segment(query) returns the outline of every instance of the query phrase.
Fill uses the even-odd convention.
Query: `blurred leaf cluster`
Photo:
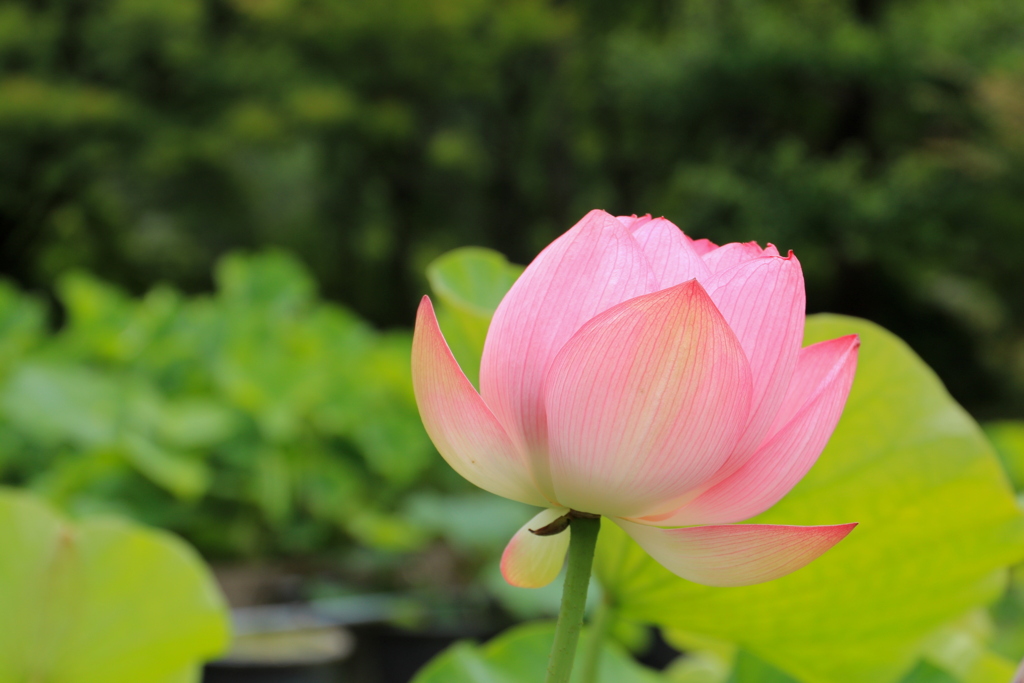
[[[797,251],[807,270],[811,308],[858,315],[879,322],[909,341],[974,414],[1005,416],[1024,405],[1024,301],[1017,295],[1024,252],[1024,4],[1010,0],[636,0],[626,5],[600,0],[9,0],[0,7],[0,268],[28,285],[49,287],[69,266],[84,267],[137,292],[159,277],[190,291],[209,288],[208,274],[215,259],[230,248],[277,244],[301,254],[330,298],[340,299],[379,325],[409,322],[428,261],[457,245],[482,244],[523,262],[590,208],[664,214],[693,234],[720,240],[769,240]]]
[[[410,334],[378,332],[346,309],[319,300],[311,276],[292,258],[278,251],[252,256],[232,255],[219,262],[214,295],[189,297],[163,285],[136,299],[82,272],[68,273],[57,284],[64,323],[52,333],[46,305],[6,283],[0,290],[0,482],[27,487],[74,514],[117,513],[181,533],[210,558],[281,554],[298,555],[344,549],[350,541],[379,549],[401,551],[421,546],[433,533],[428,514],[420,524],[410,521],[409,505],[428,506],[430,491],[465,491],[443,467],[419,421],[409,375]],[[419,503],[408,497],[415,485]]]

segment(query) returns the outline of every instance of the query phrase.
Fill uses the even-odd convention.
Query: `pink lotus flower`
[[[806,296],[799,260],[753,243],[733,243],[718,247],[706,240],[692,240],[666,219],[618,217],[594,210],[537,256],[498,306],[489,329],[481,363],[479,394],[462,372],[441,334],[429,298],[424,297],[417,317],[412,360],[415,393],[425,427],[446,462],[470,482],[499,496],[546,508],[515,534],[501,559],[504,577],[515,586],[538,587],[553,581],[564,561],[570,532],[543,537],[530,533],[572,510],[610,517],[660,563],[681,577],[706,585],[729,586],[765,582],[801,568],[845,537],[856,524],[825,526],[733,525],[762,512],[782,498],[811,468],[836,426],[854,378],[859,340],[853,335],[802,348]]]

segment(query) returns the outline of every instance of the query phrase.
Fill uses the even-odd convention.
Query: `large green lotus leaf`
[[[417,674],[412,683],[522,683],[544,680],[554,633],[554,624],[550,622],[535,622],[510,629],[482,646],[467,642],[456,643],[433,660]],[[657,673],[638,664],[614,643],[608,642],[602,649],[599,671],[596,683],[663,683],[667,680]],[[584,632],[577,653],[577,664],[574,669],[572,680],[576,683],[580,675],[579,655],[585,650],[587,636]]]
[[[482,350],[492,314],[505,294],[522,272],[524,267],[508,262],[504,255],[488,249],[476,247],[464,247],[444,254],[428,266],[427,277],[433,291],[439,300],[437,313],[448,344],[469,379],[477,385]]]
[[[111,519],[70,524],[34,498],[22,493],[0,490],[0,634],[0,682],[9,683],[173,683],[198,680],[198,666],[224,649],[228,636],[227,610],[204,564],[187,545],[167,534]]]
[[[954,402],[932,371],[897,337],[868,321],[831,315],[810,316],[805,341],[809,343],[857,332],[862,342],[857,378],[840,424],[816,466],[788,496],[753,522],[803,525],[860,522],[851,536],[803,570],[772,582],[740,588],[712,588],[680,580],[652,560],[613,524],[603,524],[595,570],[625,617],[737,643],[756,656],[807,683],[885,683],[899,679],[916,663],[928,637],[944,624],[995,598],[1005,585],[1006,567],[1024,557],[1024,520],[1002,468],[977,424]]]

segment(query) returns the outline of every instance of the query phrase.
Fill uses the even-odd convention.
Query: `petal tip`
[[[432,303],[429,295],[424,294],[421,299],[417,309],[417,324],[423,316],[428,315],[431,317],[436,317]]]

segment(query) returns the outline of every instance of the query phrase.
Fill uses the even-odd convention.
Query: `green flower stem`
[[[614,610],[606,600],[602,600],[599,605],[591,621],[587,637],[584,642],[584,649],[582,654],[581,669],[578,679],[579,683],[597,683],[602,646],[607,635],[615,620]]]
[[[577,516],[571,519],[568,564],[563,590],[561,606],[547,672],[546,683],[568,683],[573,667],[577,645],[581,629],[598,533],[600,529],[600,519]]]

